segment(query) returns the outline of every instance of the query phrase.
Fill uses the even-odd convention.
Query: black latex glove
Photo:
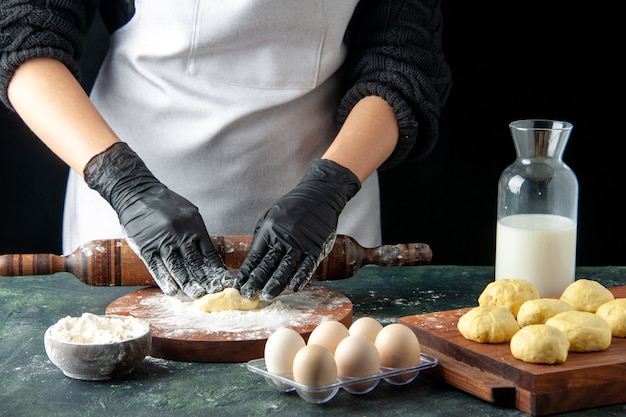
[[[219,255],[216,251],[197,208],[187,200],[170,190],[155,178],[142,161],[125,143],[121,142],[113,145],[90,160],[84,169],[84,177],[89,187],[99,192],[111,205],[117,213],[128,243],[133,250],[145,263],[157,284],[165,294],[172,295],[176,294],[179,288],[192,298],[197,298],[205,294],[221,291],[226,286],[231,286],[232,282],[228,271]]]
[[[321,262],[329,253],[335,241],[338,218],[346,203],[357,193],[361,186],[360,181],[351,171],[330,160],[316,160],[311,163],[299,184],[274,204],[257,224],[249,252],[236,276],[234,287],[239,289],[243,297],[252,298],[260,293],[261,300],[270,301],[286,289],[288,284],[290,289],[297,291],[306,285]]]

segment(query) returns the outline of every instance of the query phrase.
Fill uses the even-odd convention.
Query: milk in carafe
[[[560,295],[565,287],[572,283],[575,278],[576,244],[577,227],[575,222],[567,217],[544,214],[522,214],[509,216],[501,219],[497,222],[495,274],[495,279],[518,278],[528,280],[534,284],[542,297]]]
[[[495,279],[524,279],[534,283],[542,297],[559,295],[575,279],[578,195],[578,182],[574,173],[561,159],[573,126],[567,122],[539,119],[517,120],[509,125],[516,151],[516,160],[501,173],[498,186],[495,269]]]

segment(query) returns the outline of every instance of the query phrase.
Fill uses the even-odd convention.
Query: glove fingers
[[[274,299],[284,291],[295,270],[296,270],[297,264],[293,257],[289,255],[284,256],[276,270],[263,288],[261,299],[264,301],[271,301]]]
[[[127,236],[126,241],[131,249],[139,258],[143,260],[148,269],[159,288],[167,295],[172,296],[178,292],[178,285],[169,272],[161,257],[154,252],[149,252],[147,251],[143,252],[133,239]]]
[[[290,289],[296,292],[302,289],[310,280],[318,265],[318,263],[313,256],[306,256],[298,269],[292,279],[290,285]]]
[[[268,246],[263,239],[254,237],[246,258],[244,259],[236,276],[233,288],[240,290],[250,278],[251,273],[255,270],[262,260],[264,256],[268,251]]]
[[[234,279],[227,267],[209,239],[208,245],[204,245],[203,242],[200,242],[200,251],[201,251],[204,264],[208,266],[209,273],[208,277],[215,278],[211,281],[216,281],[212,284],[213,288],[209,292],[208,288],[207,292],[211,293],[223,290],[225,288],[234,286]],[[217,289],[218,283],[221,288]]]
[[[202,288],[205,293],[215,293],[220,291],[224,288],[224,284],[230,279],[230,275],[219,256],[215,250],[208,250],[206,254],[200,252],[198,246],[192,241],[181,246],[180,251],[185,263],[188,275],[192,282],[197,282]]]
[[[278,246],[269,250],[265,256],[260,261],[254,270],[250,273],[249,278],[245,284],[241,287],[240,292],[243,297],[248,298],[254,298],[265,285],[281,262],[284,256],[284,250]]]
[[[185,261],[177,250],[168,249],[168,253],[163,257],[163,261],[170,274],[178,284],[185,294],[194,299],[200,297],[206,293],[205,289],[196,281],[191,278]]]
[[[222,259],[210,239],[201,239],[198,243],[198,249],[201,255],[203,264],[208,265],[210,270],[225,270],[227,269]],[[196,246],[193,246],[193,250],[195,250]]]
[[[235,283],[234,288],[239,290],[250,278],[250,274],[255,270],[269,249],[269,247],[263,238],[255,235],[252,239],[252,243],[248,252],[248,254],[239,267],[239,271],[235,277]]]
[[[208,267],[204,268],[208,270],[206,275],[196,277],[197,282],[203,287],[206,293],[211,294],[221,291],[226,287],[232,286],[232,279],[227,269],[226,268],[220,269],[213,267]]]
[[[146,262],[149,269],[154,279],[161,290],[167,295],[172,296],[176,294],[178,290],[178,286],[170,274],[166,266],[162,260],[159,256],[153,256],[150,260]]]
[[[256,267],[263,257],[258,253],[250,251],[242,263],[238,272],[235,277],[235,281],[233,287],[236,289],[241,289],[246,283],[249,279],[251,273]]]

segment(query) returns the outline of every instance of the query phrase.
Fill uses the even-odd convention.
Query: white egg
[[[320,345],[329,350],[331,354],[334,354],[336,348],[340,341],[350,334],[347,327],[339,321],[330,320],[323,322],[313,329],[310,335],[307,343],[308,345],[315,344]]]
[[[364,335],[374,342],[379,331],[383,328],[382,324],[375,319],[371,317],[361,317],[352,323],[352,324],[349,328],[349,332],[351,335],[358,334]]]
[[[294,358],[293,367],[293,377],[295,382],[313,388],[333,384],[337,381],[337,368],[335,360],[332,354],[324,346],[313,344],[304,347],[299,350]],[[316,391],[299,391],[300,395],[304,395],[312,399],[326,399],[329,395],[333,395],[333,389],[328,390]]]
[[[375,343],[380,356],[381,366],[389,368],[405,368],[414,366],[420,363],[421,346],[418,339],[414,332],[408,327],[399,323],[394,323],[386,326],[378,333]],[[396,376],[391,378],[399,383],[404,382],[415,375],[415,371],[410,373]]]
[[[296,354],[305,344],[304,338],[296,331],[290,328],[282,328],[273,332],[267,339],[264,350],[264,357],[267,370],[271,373],[282,376],[291,376],[293,373],[293,362]],[[273,381],[281,388],[287,387],[278,381]]]

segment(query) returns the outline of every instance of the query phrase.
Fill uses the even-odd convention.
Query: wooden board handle
[[[87,285],[102,286],[133,286],[154,285],[154,281],[141,259],[137,257],[123,239],[92,241],[82,245],[71,254],[63,256],[48,254],[10,254],[0,255],[0,276],[48,275],[59,272],[70,272]],[[331,252],[318,268],[313,279],[318,280],[331,280],[348,278],[354,275],[364,265],[393,266],[411,266],[429,264],[432,258],[432,251],[428,244],[416,243],[378,246],[374,248],[365,248],[348,235],[338,235]],[[211,239],[228,268],[238,269],[249,250],[253,236],[218,236]]]

